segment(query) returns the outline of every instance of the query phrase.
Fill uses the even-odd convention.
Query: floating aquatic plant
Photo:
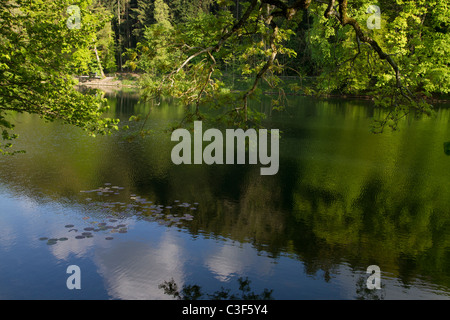
[[[191,203],[176,199],[171,202],[163,204],[154,203],[155,201],[151,201],[134,193],[127,194],[128,201],[122,202],[103,201],[97,202],[92,201],[91,204],[95,205],[102,210],[118,210],[116,214],[105,217],[109,223],[115,223],[121,219],[128,217],[135,217],[135,218],[153,222],[157,221],[164,225],[179,225],[186,221],[191,221],[195,217],[185,212],[192,212],[198,209],[199,202]],[[96,228],[84,228],[84,231],[91,231],[95,232],[102,231],[109,231],[109,233],[127,233],[126,224],[121,224],[114,226],[109,225],[105,222],[96,223]],[[106,182],[100,187],[96,189],[88,191],[80,191],[83,192],[96,193],[100,196],[119,195],[119,191],[126,188]],[[89,219],[87,217],[82,219]]]

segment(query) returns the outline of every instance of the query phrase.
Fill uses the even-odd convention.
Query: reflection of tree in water
[[[201,287],[197,285],[184,285],[181,291],[174,280],[166,281],[159,286],[159,288],[164,290],[164,293],[173,297],[179,300],[196,300],[200,299],[215,300],[273,300],[272,294],[273,290],[264,289],[263,293],[257,294],[252,291],[250,285],[251,281],[246,278],[239,277],[238,281],[239,285],[239,293],[231,293],[231,289],[228,289],[221,287],[221,289],[211,294],[203,293]]]
[[[305,223],[304,231],[309,229],[310,236],[302,238],[298,235],[292,235],[293,249],[297,251],[308,271],[313,272],[319,268],[325,271],[331,268],[335,262],[339,264],[340,258],[346,257],[353,267],[366,267],[370,261],[397,267],[395,272],[402,283],[406,286],[420,275],[429,277],[432,282],[448,285],[448,273],[441,270],[448,270],[449,259],[444,248],[448,247],[448,235],[449,215],[443,209],[448,202],[444,197],[436,196],[441,191],[429,187],[423,180],[419,168],[413,173],[403,176],[399,173],[399,180],[387,181],[372,173],[366,174],[366,178],[360,182],[359,186],[350,188],[352,181],[342,179],[338,188],[332,184],[322,187],[329,192],[310,192],[317,186],[302,185],[297,188],[295,203],[298,209],[293,212],[298,221]],[[339,190],[352,190],[349,192],[339,194]],[[329,197],[333,190],[339,196]],[[429,196],[433,191],[435,196]]]
[[[59,142],[48,146],[52,151],[19,158],[14,161],[1,161],[2,182],[10,190],[17,190],[36,200],[68,198],[78,201],[72,196],[104,179],[125,186],[132,192],[141,194],[156,203],[171,204],[174,199],[183,199],[190,202],[197,201],[201,204],[195,212],[195,219],[177,225],[193,235],[205,234],[252,244],[255,249],[275,259],[285,254],[302,261],[306,274],[311,275],[323,272],[325,281],[333,280],[344,260],[353,268],[364,268],[373,263],[383,265],[407,286],[419,275],[429,278],[431,282],[449,287],[450,281],[449,231],[450,223],[450,200],[446,195],[450,185],[438,164],[443,155],[441,148],[438,153],[425,152],[435,145],[415,132],[415,136],[395,136],[385,140],[368,137],[350,129],[337,136],[334,127],[330,129],[328,121],[334,118],[337,108],[333,103],[324,109],[332,118],[323,117],[323,123],[313,130],[304,125],[275,123],[284,133],[280,150],[280,172],[274,177],[260,177],[259,167],[237,166],[173,167],[169,160],[172,145],[163,139],[150,138],[124,145],[121,136],[101,141],[102,147],[77,135],[65,138],[54,134],[59,131],[50,126],[48,132],[30,124],[21,130],[33,137],[38,128],[43,136],[42,141]],[[126,97],[112,109],[125,113],[131,108],[143,108]],[[137,219],[175,223],[182,215],[159,219],[157,214],[149,216],[143,214],[137,215]],[[116,215],[137,213],[136,208],[122,208],[118,205],[116,209],[105,207]],[[158,108],[155,119],[164,121],[170,118],[165,108]],[[85,149],[66,149],[76,139]],[[298,108],[307,112],[321,111],[312,104],[310,110]],[[445,143],[443,151],[450,154],[450,143]],[[442,122],[442,130],[446,129],[447,120]],[[127,198],[117,200],[129,205]],[[375,158],[381,165],[373,164]]]
[[[165,294],[179,300],[250,300],[273,300],[273,290],[264,289],[263,293],[257,294],[252,291],[250,285],[251,281],[246,278],[245,279],[241,277],[237,280],[239,284],[239,293],[232,293],[231,290],[223,287],[219,290],[211,294],[202,292],[202,288],[197,285],[185,285],[180,289],[174,279],[167,281],[159,285],[159,288],[163,290]],[[385,300],[385,285],[381,283],[381,289],[368,289],[367,284],[368,276],[363,274],[356,282],[355,294],[355,298],[359,300]]]
[[[444,153],[448,156],[450,156],[450,142],[444,142]]]

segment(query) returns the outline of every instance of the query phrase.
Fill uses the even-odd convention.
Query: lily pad
[[[56,241],[54,241],[48,240],[47,243],[47,245],[54,245],[58,242]]]
[[[59,238],[58,241],[66,241],[69,239],[65,237],[61,237],[63,238]]]
[[[109,240],[113,240],[115,238],[111,237],[107,237],[104,239]]]
[[[41,241],[44,241],[49,239],[46,237],[42,237],[38,239]]]
[[[91,227],[88,227],[83,229],[86,231],[92,231],[95,229]]]
[[[85,236],[89,236],[93,234],[89,232],[88,232],[84,232],[80,235]]]
[[[83,239],[86,237],[81,235],[80,236],[76,236],[75,239]]]
[[[71,224],[69,224],[64,226],[67,228],[72,228],[75,226]]]

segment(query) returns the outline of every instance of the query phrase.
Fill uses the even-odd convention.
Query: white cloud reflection
[[[246,243],[242,244],[239,246],[234,245],[230,242],[224,242],[220,249],[216,248],[205,260],[205,264],[208,268],[215,276],[216,279],[223,282],[227,282],[234,276],[239,275],[237,276],[244,275],[249,270],[255,271],[260,275],[268,276],[272,272],[273,266],[269,259],[266,259],[258,255],[255,249],[250,244]]]
[[[301,292],[305,297],[355,299],[359,279],[366,274],[357,272],[343,262],[336,270],[329,284],[304,275],[297,261],[289,259],[280,259],[276,265],[273,259],[259,254],[250,243],[240,243],[229,240],[217,241],[210,239],[197,239],[195,243],[174,228],[161,228],[152,223],[143,225],[131,218],[120,220],[135,234],[119,235],[113,234],[114,240],[108,241],[99,233],[90,238],[79,240],[73,239],[75,234],[64,227],[66,223],[72,223],[81,233],[84,227],[92,226],[97,216],[84,221],[84,213],[57,205],[41,204],[26,198],[14,199],[0,194],[0,253],[15,250],[13,253],[19,257],[22,262],[16,264],[16,260],[7,260],[12,265],[0,264],[9,277],[20,277],[29,271],[29,267],[41,266],[41,262],[34,259],[50,251],[55,258],[75,265],[83,259],[92,259],[96,266],[91,271],[97,272],[103,279],[105,290],[112,299],[136,300],[145,299],[151,300],[170,299],[158,286],[164,282],[173,279],[181,289],[186,282],[192,283],[192,279],[187,276],[189,271],[194,274],[193,279],[202,281],[201,285],[213,278],[222,282],[227,282],[239,276],[249,276],[249,280],[260,279],[269,279],[277,286],[275,293],[280,290],[297,297]],[[415,280],[407,289],[392,275],[384,274],[382,268],[382,282],[385,286],[383,293],[386,299],[450,299],[447,289],[433,285],[424,280]],[[37,239],[43,236],[50,238],[68,237],[69,241],[62,242],[52,246],[46,246],[44,242]],[[204,272],[206,267],[208,274],[197,277],[199,272]],[[39,279],[39,285],[46,284],[47,279]]]
[[[95,252],[94,261],[98,267],[98,271],[104,279],[106,288],[109,294],[113,299],[136,300],[143,300],[141,299],[153,300],[170,299],[170,297],[164,294],[163,290],[158,288],[160,284],[173,278],[178,285],[182,288],[184,282],[183,267],[185,259],[179,238],[176,237],[174,233],[169,230],[163,234],[163,236],[156,247],[151,243],[147,243],[135,241],[120,242],[107,249],[98,248]]]

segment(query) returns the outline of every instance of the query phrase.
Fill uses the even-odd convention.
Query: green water
[[[372,108],[370,101],[334,100],[318,100],[302,97],[291,97],[286,112],[270,112],[269,98],[256,106],[268,114],[267,127],[281,130],[279,172],[274,176],[260,176],[260,165],[173,165],[170,155],[175,144],[164,129],[183,118],[183,109],[168,101],[156,105],[140,103],[135,93],[117,93],[108,96],[112,116],[119,117],[126,123],[131,114],[151,112],[147,127],[154,130],[151,136],[128,141],[126,131],[107,137],[90,138],[78,129],[54,123],[46,123],[29,115],[16,115],[19,147],[27,150],[27,154],[0,158],[0,298],[127,299],[170,299],[157,285],[172,278],[180,285],[196,284],[211,292],[225,286],[235,290],[238,277],[248,277],[255,291],[272,289],[274,299],[448,299],[450,294],[450,158],[444,151],[444,143],[450,140],[450,110],[443,104],[432,118],[404,119],[399,131],[373,135],[369,129],[373,117],[379,116],[381,111]],[[84,227],[97,228],[98,224],[112,219],[125,224],[127,233],[119,233],[117,228],[93,232],[93,237],[78,239],[65,226],[71,224],[81,232]],[[83,271],[82,290],[67,290],[66,267],[78,264]],[[381,289],[368,290],[366,268],[375,264],[381,268]],[[49,244],[41,237],[69,239]],[[99,189],[108,187],[115,192],[79,192]],[[151,205],[171,206],[155,212]],[[141,124],[129,123],[134,129]]]

